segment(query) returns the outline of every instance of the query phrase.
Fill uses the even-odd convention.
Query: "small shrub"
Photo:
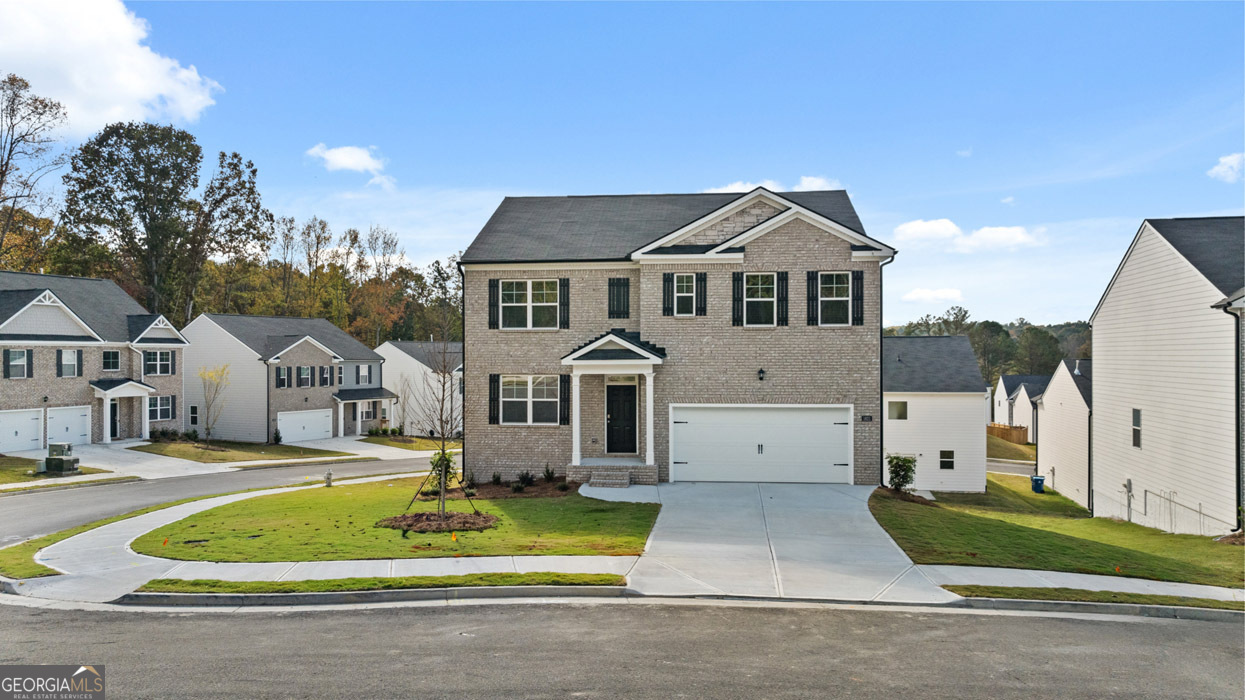
[[[914,457],[901,455],[888,455],[887,458],[890,489],[903,492],[909,490],[914,480],[915,474],[916,461]]]
[[[474,497],[476,494],[476,490],[473,488],[464,488],[463,491],[464,495],[468,497]]]
[[[453,457],[451,453],[447,452],[436,452],[430,457],[430,462],[433,478],[440,482],[442,471],[444,474],[446,483],[448,483],[455,477],[455,471],[453,467]]]
[[[420,493],[424,496],[440,496],[440,491],[439,487],[433,486],[426,486]]]
[[[550,483],[556,480],[556,475],[553,469],[547,463],[543,473],[543,477],[545,481]]]
[[[185,439],[194,442],[199,442],[199,435],[197,429],[190,429],[184,433]]]
[[[491,478],[491,483],[496,486],[502,485],[502,478],[499,472],[494,472]]]
[[[519,482],[515,482],[511,484],[511,488],[512,492],[516,493],[520,493],[524,491],[525,487],[523,483]]]
[[[404,424],[399,424],[398,428],[396,429],[397,431],[397,435],[401,436],[405,436],[404,429]]]
[[[519,473],[517,478],[519,483],[525,487],[535,485],[535,478],[530,471],[524,471]]]
[[[274,429],[272,436],[272,444],[277,445],[282,444],[282,436],[279,428]]]
[[[569,485],[565,482],[561,482],[556,485],[556,489],[560,491],[564,492],[569,490]]]
[[[376,436],[376,428],[374,427],[370,427],[367,432],[369,436]]]
[[[477,483],[473,472],[467,474],[465,485],[468,489],[472,489],[473,490],[477,488]]]

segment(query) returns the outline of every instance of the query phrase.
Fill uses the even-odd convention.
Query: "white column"
[[[337,402],[337,433],[336,437],[344,437],[344,412],[345,402]]]
[[[150,439],[150,415],[148,405],[148,396],[137,397],[139,403],[142,416],[142,439]]]
[[[355,402],[356,422],[356,436],[360,436],[363,435],[362,430],[362,407],[361,402]]]
[[[103,399],[103,408],[102,415],[103,419],[102,438],[102,442],[106,444],[111,443],[111,401],[106,395]]]
[[[654,372],[644,374],[646,391],[645,395],[646,411],[646,423],[645,427],[646,437],[646,447],[645,464],[651,466],[655,465],[655,455],[654,446],[655,442],[654,427]]]
[[[580,375],[577,371],[572,373],[572,413],[571,417],[572,429],[572,457],[571,461],[572,465],[578,466],[581,461],[581,433],[580,406]]]

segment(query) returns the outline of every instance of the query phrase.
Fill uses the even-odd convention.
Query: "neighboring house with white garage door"
[[[1036,406],[1034,402],[1044,391],[1051,377],[1043,375],[1001,375],[994,388],[992,401],[995,423],[1010,426],[1028,428],[1028,442],[1035,443],[1038,432],[1035,419]]]
[[[147,437],[152,429],[179,429],[182,388],[182,354],[187,342],[163,316],[150,313],[110,280],[0,271],[0,367],[0,454],[45,448],[48,441],[78,444]]]
[[[754,481],[876,484],[880,482],[882,410],[880,369],[882,266],[896,251],[867,235],[845,191],[775,193],[759,187],[750,193],[506,198],[464,254],[465,469],[480,479],[551,468],[574,479],[612,485],[666,481]]]
[[[391,419],[394,426],[402,425],[406,435],[431,435],[440,423],[438,415],[444,415],[447,423],[455,423],[461,431],[462,401],[462,342],[402,341],[386,341],[374,350],[385,359],[384,387],[396,394]]]
[[[882,338],[883,398],[886,406],[883,440],[886,454],[911,456],[916,459],[915,490],[982,492],[986,486],[986,435],[979,420],[991,396],[967,336],[892,336]]]
[[[1038,474],[1046,477],[1046,485],[1085,508],[1089,508],[1090,476],[1090,463],[1092,392],[1092,361],[1088,359],[1063,360],[1056,370],[1050,382],[1038,402],[1038,422],[1041,428],[1037,452]]]
[[[252,442],[268,442],[279,429],[283,443],[364,434],[372,427],[386,427],[393,393],[382,387],[382,366],[385,359],[325,319],[240,315],[207,313],[199,316],[182,330],[192,347],[187,351],[185,428],[205,432],[204,386],[198,375],[199,369],[229,365],[229,383],[223,394],[223,406],[212,432],[214,438]]]
[[[1245,280],[1245,219],[1238,216],[1144,220],[1091,317],[1093,332],[1092,494],[1091,509],[1094,516],[1113,517],[1181,533],[1217,534],[1239,528],[1242,502],[1242,365],[1241,298]]]

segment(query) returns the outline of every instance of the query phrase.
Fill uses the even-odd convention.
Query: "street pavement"
[[[1035,463],[1012,461],[988,459],[986,466],[988,472],[997,472],[1027,476],[1034,475]]]
[[[1244,652],[1240,624],[1091,616],[1050,617],[998,614],[948,614],[909,609],[852,610],[817,607],[762,608],[730,604],[609,604],[390,607],[365,610],[301,612],[252,612],[245,615],[59,611],[0,606],[0,663],[103,664],[110,698],[269,698],[527,697],[754,698],[763,697],[1146,698],[1240,698],[1245,694],[1240,663]]]

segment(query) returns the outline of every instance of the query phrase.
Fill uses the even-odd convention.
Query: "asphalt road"
[[[1243,697],[1242,636],[1239,624],[1125,619],[1114,621],[900,612],[617,604],[557,606],[507,605],[321,612],[176,615],[48,611],[0,606],[0,663],[105,664],[109,697],[312,697],[321,698],[476,697],[837,697],[1076,698]]]
[[[1030,476],[1034,475],[1034,465],[1031,463],[1022,463],[993,460],[987,459],[987,471]]]
[[[425,470],[429,467],[426,458],[415,459],[314,465],[248,470],[48,491],[0,496],[0,546],[153,505],[181,499],[306,481],[308,477],[320,480],[330,465],[336,478],[362,475]]]

